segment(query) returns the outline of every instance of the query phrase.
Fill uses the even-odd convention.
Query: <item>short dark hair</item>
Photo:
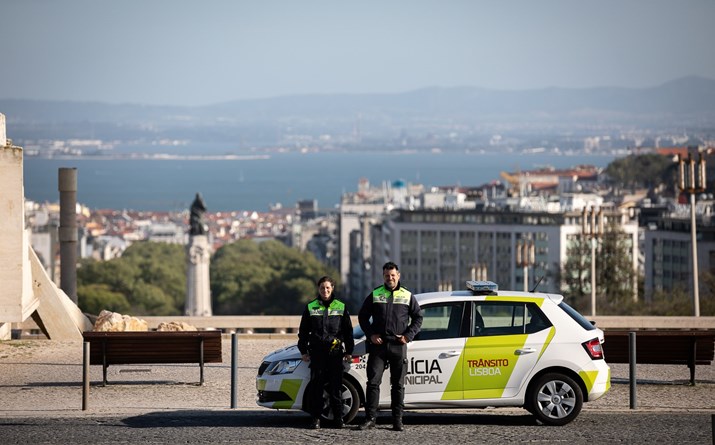
[[[399,271],[398,265],[395,263],[390,261],[390,262],[385,263],[383,266],[383,272],[387,270],[391,270],[393,269],[397,271]]]
[[[332,286],[334,289],[336,286],[336,284],[334,279],[328,276],[322,276],[318,281],[317,286],[319,286],[323,283],[325,282],[329,282]]]

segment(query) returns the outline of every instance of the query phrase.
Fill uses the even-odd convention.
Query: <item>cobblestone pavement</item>
[[[405,416],[407,430],[404,435],[390,431],[387,416],[376,431],[335,430],[326,428],[317,432],[305,429],[308,419],[306,413],[263,409],[255,405],[255,375],[263,356],[272,350],[294,343],[295,339],[256,340],[240,336],[238,343],[238,409],[230,409],[230,339],[224,339],[222,364],[206,364],[204,386],[198,386],[199,370],[198,365],[141,365],[108,367],[108,380],[118,384],[101,387],[101,366],[92,366],[88,410],[82,411],[82,342],[60,342],[44,340],[16,340],[0,342],[0,428],[4,443],[229,443],[238,440],[257,443],[294,442],[340,443],[354,441],[394,442],[408,440],[431,443],[447,440],[497,443],[532,441],[580,443],[652,443],[712,443],[712,420],[715,415],[715,366],[696,366],[696,386],[689,385],[689,371],[686,366],[638,365],[637,410],[630,409],[628,364],[612,364],[612,389],[601,399],[584,405],[583,413],[572,423],[564,427],[540,427],[523,409],[509,409],[408,411]]]

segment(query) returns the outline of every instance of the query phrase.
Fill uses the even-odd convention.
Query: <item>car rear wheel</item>
[[[565,375],[557,373],[549,373],[538,378],[533,384],[527,396],[527,409],[540,421],[544,424],[558,426],[567,424],[576,418],[583,406],[583,394],[579,385],[571,378]]]

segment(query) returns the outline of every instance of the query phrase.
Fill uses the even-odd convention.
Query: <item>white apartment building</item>
[[[567,257],[567,250],[572,239],[581,236],[581,212],[549,213],[465,210],[394,210],[381,224],[371,227],[372,251],[372,283],[381,283],[381,266],[387,261],[394,261],[400,266],[402,283],[414,292],[422,292],[464,288],[464,282],[475,278],[493,280],[503,289],[524,290],[524,267],[517,265],[517,246],[526,241],[534,243],[534,263],[527,268],[527,288],[531,290],[540,279],[538,290],[548,292],[561,292],[560,274]],[[638,267],[638,222],[615,212],[610,218],[619,218],[620,226],[630,240],[632,263],[635,271]]]

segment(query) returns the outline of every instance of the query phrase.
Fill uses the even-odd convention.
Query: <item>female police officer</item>
[[[333,297],[335,283],[332,278],[325,276],[318,281],[319,297],[307,304],[302,316],[298,336],[298,345],[303,361],[310,361],[311,377],[310,381],[309,412],[312,417],[311,429],[320,429],[320,418],[323,406],[323,387],[327,382],[331,410],[332,410],[337,428],[343,427],[342,410],[342,396],[341,392],[343,369],[343,361],[351,361],[354,344],[352,333],[352,323],[347,308],[343,302]]]

